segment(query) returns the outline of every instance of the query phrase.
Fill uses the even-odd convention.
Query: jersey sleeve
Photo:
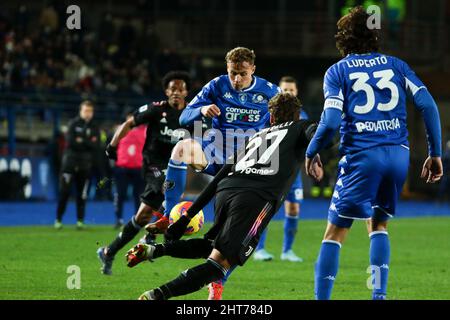
[[[314,122],[310,120],[301,119],[303,120],[300,120],[300,139],[299,144],[303,146],[307,146],[312,139],[317,129],[317,123]]]
[[[154,105],[156,104],[146,104],[137,109],[134,113],[134,118],[135,126],[137,126],[148,123],[152,121],[156,118],[157,114],[157,106]]]
[[[324,109],[331,108],[337,109],[343,112],[344,98],[343,93],[342,86],[338,72],[337,65],[333,65],[333,66],[329,68],[325,74],[324,79],[323,87],[325,103],[324,104]]]
[[[280,87],[268,81],[266,81],[266,88],[265,92],[269,100],[271,99],[279,93],[283,92],[282,91]]]
[[[306,155],[308,158],[312,158],[323,149],[327,147],[330,143],[334,136],[340,124],[341,120],[341,112],[334,108],[328,108],[323,111],[321,117],[319,124],[315,133],[308,146],[306,151]]]
[[[405,83],[405,88],[408,94],[412,97],[413,97],[422,89],[426,89],[426,87],[423,83],[405,61],[397,60],[400,62],[400,66],[401,72],[403,75]]]
[[[183,111],[180,117],[179,121],[181,126],[187,126],[192,125],[194,121],[202,119],[201,108],[204,106],[216,103],[214,98],[213,98],[216,94],[217,88],[216,90],[216,85],[218,78],[212,80],[204,86],[201,90],[191,101]]]
[[[441,128],[439,112],[437,105],[433,98],[423,83],[409,66],[404,62],[400,60],[401,70],[405,79],[405,88],[412,98],[416,109],[420,111],[424,120],[427,135],[428,151],[430,156],[440,157],[442,153],[441,146]]]

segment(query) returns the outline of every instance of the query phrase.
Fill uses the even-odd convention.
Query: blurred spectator
[[[53,32],[57,30],[59,26],[59,19],[58,14],[53,6],[53,5],[50,4],[41,11],[39,22],[41,27],[42,26],[45,30],[47,32]]]
[[[182,57],[172,50],[167,49],[159,53],[160,41],[148,16],[142,15],[142,30],[138,30],[135,26],[136,19],[128,16],[123,19],[123,23],[118,29],[117,22],[121,20],[108,12],[94,31],[87,27],[79,31],[73,32],[61,27],[65,7],[56,1],[48,5],[40,12],[23,5],[18,6],[14,14],[0,15],[0,92],[57,93],[72,94],[78,96],[78,102],[86,95],[97,94],[108,97],[125,96],[134,96],[143,97],[152,95],[159,90],[159,76],[173,69],[185,69]],[[140,6],[148,8],[150,4],[146,1],[139,1]],[[36,20],[31,19],[33,15],[37,16]]]

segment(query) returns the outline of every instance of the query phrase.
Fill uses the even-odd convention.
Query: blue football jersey
[[[201,118],[201,107],[212,104],[217,105],[220,109],[221,115],[212,119],[212,129],[209,133],[208,140],[216,135],[215,130],[221,130],[224,145],[227,136],[231,131],[236,138],[231,146],[227,144],[225,147],[234,149],[226,154],[233,154],[243,141],[242,137],[250,136],[264,128],[269,118],[268,105],[268,101],[274,96],[281,91],[279,87],[268,81],[254,75],[252,83],[248,88],[238,91],[233,88],[230,82],[228,75],[222,75],[212,80],[203,87],[201,91],[197,94],[184,110],[180,118],[180,125],[188,125]]]
[[[341,138],[340,149],[341,154],[345,154],[382,145],[401,145],[408,146],[408,135],[406,119],[406,102],[407,94],[414,95],[425,86],[405,62],[397,58],[377,53],[361,54],[350,54],[329,68],[324,76],[324,93],[325,101],[324,108],[335,108],[343,111],[340,129]]]

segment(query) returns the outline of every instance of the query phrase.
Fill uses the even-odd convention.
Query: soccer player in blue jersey
[[[254,75],[255,69],[255,55],[252,50],[242,47],[238,47],[229,51],[226,55],[227,74],[219,76],[207,83],[188,105],[180,117],[180,125],[185,126],[193,126],[195,121],[201,121],[202,117],[212,118],[212,128],[203,140],[196,139],[185,139],[177,143],[174,148],[168,166],[165,184],[165,216],[146,228],[151,232],[162,232],[168,227],[168,217],[173,207],[178,203],[185,188],[187,165],[191,165],[196,170],[214,176],[222,167],[229,156],[234,155],[237,149],[245,142],[245,138],[251,136],[267,126],[269,122],[268,101],[280,91],[279,87],[264,79]],[[220,298],[223,287],[219,282],[210,287],[210,293],[215,294],[213,299]]]
[[[318,153],[333,137],[336,130],[340,128],[340,152],[342,156],[338,168],[338,178],[329,208],[327,226],[315,267],[315,299],[330,299],[333,285],[338,271],[340,249],[354,219],[366,220],[370,239],[370,248],[369,253],[373,285],[372,299],[386,299],[390,256],[390,244],[387,229],[387,220],[395,215],[396,205],[408,172],[409,158],[408,133],[406,123],[406,96],[410,95],[417,109],[421,112],[425,123],[428,145],[428,156],[424,163],[421,175],[429,184],[440,180],[442,175],[441,148],[441,131],[438,107],[425,86],[405,62],[397,58],[378,53],[379,47],[377,30],[368,29],[366,23],[369,16],[362,7],[356,7],[338,21],[337,26],[336,45],[344,58],[329,68],[324,76],[324,109],[317,132],[307,148],[305,163],[307,173],[314,177],[312,165],[321,165]]]
[[[284,205],[285,212],[284,231],[283,244],[281,258],[283,260],[294,262],[301,262],[304,260],[295,254],[292,248],[298,228],[298,221],[300,210],[300,206],[303,199],[303,189],[301,177],[301,173],[299,173],[292,186],[286,198]],[[283,76],[279,82],[279,87],[283,93],[288,93],[294,96],[298,97],[298,86],[297,81],[294,77],[288,76]],[[260,261],[268,261],[273,260],[274,256],[265,250],[265,244],[267,232],[267,228],[262,234],[254,255],[254,259]],[[301,119],[309,119],[306,113],[302,108],[300,116]]]

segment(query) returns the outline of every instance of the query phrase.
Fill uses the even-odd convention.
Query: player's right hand
[[[203,116],[210,118],[220,116],[221,112],[219,107],[218,107],[214,104],[210,104],[212,105],[208,105],[201,108],[201,112]]]
[[[166,241],[178,240],[183,236],[190,221],[190,219],[184,215],[182,215],[176,222],[169,226],[165,233],[165,237]]]
[[[108,158],[113,160],[117,160],[117,147],[112,146],[111,144],[108,144],[106,148],[105,152]]]
[[[426,183],[434,183],[440,180],[443,175],[443,167],[441,157],[431,157],[429,156],[424,162],[421,174],[421,178],[426,179]]]

